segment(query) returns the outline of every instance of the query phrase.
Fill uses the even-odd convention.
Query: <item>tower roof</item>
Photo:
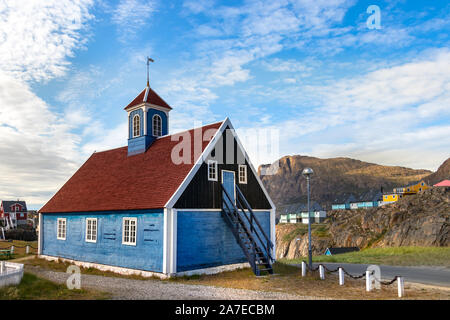
[[[134,106],[144,103],[148,103],[162,107],[167,108],[172,111],[172,108],[154,91],[149,87],[146,87],[133,101],[124,108],[126,110]]]

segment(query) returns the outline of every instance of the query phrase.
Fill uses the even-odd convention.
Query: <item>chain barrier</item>
[[[304,261],[306,265],[308,270],[313,271],[317,271],[321,265],[322,265],[325,270],[331,273],[333,273],[338,272],[340,268],[339,267],[333,270],[329,268],[322,264],[318,264],[317,268],[310,269],[309,265]],[[383,285],[390,285],[394,283],[401,276],[395,276],[392,280],[388,281],[382,281],[375,278],[373,279],[379,283]],[[366,277],[366,272],[360,275],[353,275],[349,273],[343,268],[342,269],[344,273],[344,274],[352,278],[353,279],[361,279],[365,277]],[[372,275],[376,272],[372,271],[371,274]]]
[[[400,276],[395,276],[392,280],[388,281],[382,281],[375,278],[375,282],[376,281],[381,284],[384,285],[390,285],[394,283],[399,277],[400,279]]]

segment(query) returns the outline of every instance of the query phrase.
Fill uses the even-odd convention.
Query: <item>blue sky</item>
[[[228,117],[244,136],[244,143],[250,150],[255,142],[248,138],[254,130],[277,132],[278,156],[298,154],[322,157],[350,157],[376,163],[434,170],[450,155],[450,4],[446,1],[347,1],[339,0],[233,1],[186,1],[132,0],[110,1],[76,0],[42,1],[30,0],[26,7],[18,1],[0,2],[0,199],[26,199],[32,208],[40,208],[93,152],[126,145],[126,114],[123,108],[146,86],[146,55],[154,58],[150,73],[151,85],[172,107],[169,131],[174,132]],[[366,22],[370,15],[366,10],[371,4],[380,7],[381,29],[369,29]],[[278,157],[268,152],[251,152],[254,164],[273,162]]]

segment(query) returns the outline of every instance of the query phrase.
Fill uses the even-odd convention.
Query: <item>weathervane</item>
[[[149,87],[149,66],[150,62],[154,62],[155,61],[151,58],[147,56],[147,87]]]

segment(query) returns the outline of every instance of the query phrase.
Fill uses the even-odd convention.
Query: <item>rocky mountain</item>
[[[275,173],[271,175],[262,175],[261,178],[265,186],[276,205],[280,208],[291,203],[306,202],[306,180],[301,174],[304,167],[311,167],[315,172],[311,181],[311,199],[323,205],[329,205],[342,196],[350,194],[359,195],[372,190],[392,191],[392,188],[408,184],[429,176],[433,172],[426,170],[419,170],[395,166],[386,166],[370,163],[348,158],[339,158],[323,159],[312,157],[296,155],[297,156],[286,156],[280,159],[278,170],[274,170],[274,166],[261,166],[258,171],[267,170]]]
[[[443,180],[450,180],[450,158],[448,158],[438,169],[436,172],[431,174],[425,178],[425,180],[428,184],[432,185],[437,183]]]
[[[351,247],[355,246],[360,248],[373,247],[418,246],[450,246],[450,187],[436,187],[422,192],[418,194],[405,197],[397,202],[377,208],[346,211],[332,211],[322,225],[316,225],[312,234],[313,254],[323,254],[327,247]],[[307,255],[307,235],[305,225],[297,224],[284,224],[276,226],[277,252],[277,258],[295,258]]]

